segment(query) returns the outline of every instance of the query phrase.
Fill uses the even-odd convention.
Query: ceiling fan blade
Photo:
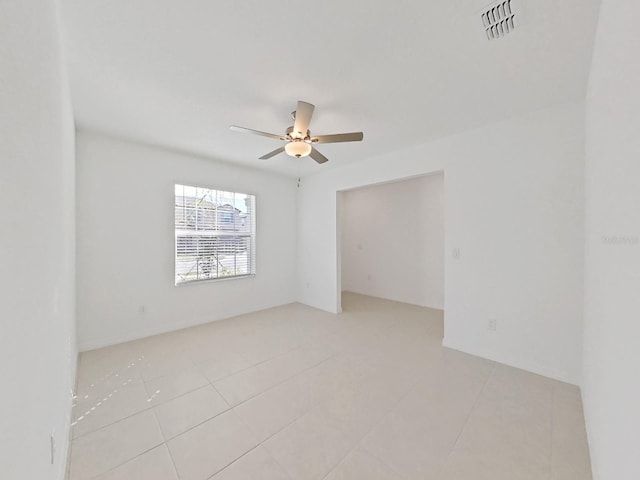
[[[230,130],[245,133],[250,133],[267,137],[280,140],[285,140],[284,136],[269,133],[256,130],[238,126],[232,125],[230,126]]]
[[[297,132],[303,137],[306,135],[315,107],[315,106],[309,103],[301,101],[298,101],[296,110],[295,114],[294,129],[294,133]]]
[[[328,158],[324,156],[324,155],[314,148],[313,147],[309,155],[318,163],[320,164],[324,163],[328,161]]]
[[[317,136],[312,138],[312,143],[337,143],[342,142],[363,141],[363,132],[352,132],[354,133],[334,134]]]
[[[284,146],[281,147],[272,151],[260,157],[258,158],[262,160],[268,159],[277,155],[285,151],[285,150]]]

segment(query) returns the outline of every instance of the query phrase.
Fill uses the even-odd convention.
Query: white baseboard
[[[444,310],[444,305],[435,305],[428,303],[415,303],[400,299],[396,298],[386,297],[374,295],[367,293],[359,292],[351,290],[343,290],[342,293],[348,293],[386,300],[401,303],[423,307],[438,310]]]
[[[218,312],[214,314],[193,318],[185,319],[167,324],[133,330],[112,336],[85,340],[79,343],[79,351],[83,352],[127,342],[183,329],[250,313],[293,303],[293,301],[283,303],[255,305],[248,308],[225,312]]]
[[[66,442],[63,449],[62,453],[65,459],[64,462],[63,476],[61,478],[68,480],[70,477],[71,451],[71,446],[73,438],[73,429],[71,426],[73,419],[73,412],[74,404],[73,397],[77,391],[78,376],[77,376],[79,361],[80,359],[79,352],[75,351],[75,356],[74,363],[72,366],[71,378],[72,392],[70,392],[70,397],[67,409],[67,415],[66,430],[64,437]]]
[[[450,341],[446,336],[441,344],[445,347],[449,348],[493,361],[516,368],[524,370],[559,381],[575,385],[579,385],[578,379],[571,378],[568,372],[548,365],[544,365],[528,359],[516,357],[502,352],[498,352]]]

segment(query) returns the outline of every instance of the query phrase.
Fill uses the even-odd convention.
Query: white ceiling
[[[133,0],[61,0],[73,106],[78,127],[291,175],[305,174],[386,153],[526,111],[584,98],[599,0],[520,0],[520,25],[508,37],[488,42],[481,27],[478,11],[489,2],[482,0],[313,1]],[[277,141],[229,131],[228,126],[234,124],[281,134],[291,123],[290,113],[299,99],[317,105],[310,129],[314,135],[364,130],[364,142],[318,146],[331,162],[318,166],[310,158],[296,159],[283,155],[262,162],[256,158],[280,146]]]

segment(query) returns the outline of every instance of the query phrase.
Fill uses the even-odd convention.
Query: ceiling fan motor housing
[[[287,128],[286,132],[286,136],[292,140],[299,138],[304,141],[308,143],[311,143],[310,130],[306,130],[306,134],[304,137],[300,137],[294,134],[294,126],[291,126]]]

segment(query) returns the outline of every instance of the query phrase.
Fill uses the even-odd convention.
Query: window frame
[[[257,235],[257,197],[255,193],[241,192],[225,188],[221,188],[206,186],[198,182],[189,182],[173,181],[173,188],[174,210],[173,212],[174,232],[173,261],[174,261],[174,286],[177,287],[222,281],[246,279],[255,277],[257,269],[257,257],[256,255],[257,243],[256,239]],[[179,237],[187,238],[194,237],[207,237],[207,235],[201,234],[197,234],[198,230],[192,230],[196,235],[189,236],[185,234],[189,229],[178,229],[176,224],[177,214],[178,195],[176,191],[178,187],[186,187],[216,193],[220,192],[229,194],[245,196],[251,198],[251,211],[247,211],[247,217],[250,222],[248,234],[231,234],[211,235],[208,237],[227,238],[236,239],[244,237],[248,239],[248,267],[249,273],[200,278],[183,281],[179,281],[178,272],[178,257]],[[216,218],[219,218],[218,213],[216,213]],[[181,236],[179,232],[183,232]]]

